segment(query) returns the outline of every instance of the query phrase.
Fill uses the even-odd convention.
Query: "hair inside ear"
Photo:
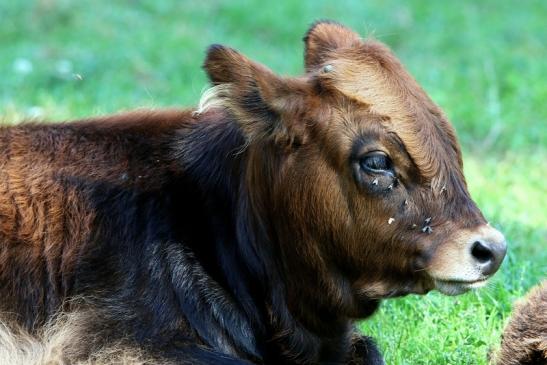
[[[219,45],[213,45],[208,49],[204,67],[211,81],[220,92],[214,95],[222,101],[213,103],[227,108],[235,117],[242,130],[248,139],[255,140],[274,135],[276,140],[281,137],[279,133],[294,129],[291,125],[294,118],[290,117],[303,102],[306,90],[304,83],[293,79],[288,79],[280,77],[264,66],[252,61],[234,49]]]

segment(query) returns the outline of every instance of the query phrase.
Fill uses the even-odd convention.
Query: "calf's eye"
[[[362,168],[366,171],[373,172],[379,172],[392,171],[393,165],[392,167],[392,162],[388,156],[382,152],[371,152],[366,155],[361,159],[360,164]]]

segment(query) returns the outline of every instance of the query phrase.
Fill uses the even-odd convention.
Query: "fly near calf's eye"
[[[392,162],[389,157],[385,154],[381,152],[373,152],[366,155],[361,159],[360,164],[363,169],[370,172],[377,172],[392,171]]]

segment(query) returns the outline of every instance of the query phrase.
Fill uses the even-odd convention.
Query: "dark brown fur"
[[[17,127],[0,127],[0,144],[3,152],[0,158],[0,243],[0,279],[3,296],[1,308],[6,311],[16,310],[29,326],[42,322],[58,309],[63,299],[71,293],[76,267],[83,254],[91,248],[84,246],[92,234],[95,216],[84,187],[80,185],[107,184],[124,189],[140,191],[160,189],[175,163],[166,159],[165,152],[168,148],[165,138],[179,127],[184,119],[190,119],[190,111],[166,111],[156,112],[142,111],[98,119],[48,126],[33,124],[23,124]]]
[[[495,364],[500,365],[543,365],[547,364],[547,281],[544,282],[532,289],[528,295],[517,303],[513,313],[503,333],[502,338],[501,348],[495,360]]]
[[[368,317],[376,310],[380,299],[437,289],[455,295],[484,282],[499,266],[506,250],[502,235],[487,225],[466,189],[460,151],[454,131],[442,113],[383,44],[364,40],[348,29],[335,23],[319,22],[306,34],[306,74],[298,78],[282,78],[230,48],[212,45],[203,64],[214,86],[195,110],[140,111],[56,125],[30,124],[0,128],[0,307],[6,317],[33,334],[58,312],[95,313],[96,321],[85,321],[95,341],[76,340],[74,359],[83,359],[123,338],[123,348],[138,348],[155,357],[194,363],[342,364],[384,363],[371,339],[354,334],[353,320]],[[390,166],[378,170],[363,167],[368,155],[380,151]],[[475,253],[472,244],[485,241],[489,248]]]

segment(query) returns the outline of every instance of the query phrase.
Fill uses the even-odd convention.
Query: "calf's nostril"
[[[475,241],[477,242],[474,242],[471,249],[471,253],[475,259],[481,263],[486,263],[494,260],[494,255],[491,249],[480,241]]]

